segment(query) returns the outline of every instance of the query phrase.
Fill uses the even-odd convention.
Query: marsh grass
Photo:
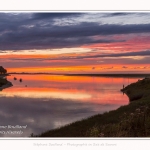
[[[150,106],[142,106],[138,108],[133,112],[131,113],[124,113],[120,118],[121,121],[117,123],[113,123],[98,126],[94,126],[87,131],[86,136],[93,137],[146,137],[150,136]]]

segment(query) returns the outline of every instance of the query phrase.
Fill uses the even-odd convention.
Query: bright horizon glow
[[[145,65],[141,65],[143,66],[136,64],[138,65],[128,65],[124,66],[123,64],[121,65],[117,65],[113,64],[111,65],[98,65],[93,68],[91,67],[94,67],[90,65],[88,66],[77,66],[71,67],[73,66],[63,67],[37,67],[19,68],[7,68],[8,73],[16,72],[17,73],[24,73],[22,72],[29,73],[63,73],[61,74],[66,73],[81,73],[81,69],[83,74],[90,73],[120,73],[118,72],[123,73],[132,73],[133,70],[133,73],[137,71],[145,73],[148,73],[150,71],[150,67],[149,64]],[[116,67],[111,67],[114,66]]]

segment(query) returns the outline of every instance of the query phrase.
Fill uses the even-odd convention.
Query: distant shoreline
[[[8,73],[11,74],[15,74],[30,75],[56,75],[71,76],[86,76],[101,77],[150,77],[150,74],[62,74],[48,73]]]

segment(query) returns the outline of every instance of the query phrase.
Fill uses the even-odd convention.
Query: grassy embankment
[[[104,113],[105,114],[99,114],[83,120],[75,122],[60,128],[51,130],[44,132],[39,135],[36,135],[36,137],[150,137],[150,79],[143,79],[143,80],[133,83],[126,87],[122,90],[128,96],[130,101],[129,105],[125,106],[122,106],[116,110]],[[30,136],[34,136],[33,134]]]

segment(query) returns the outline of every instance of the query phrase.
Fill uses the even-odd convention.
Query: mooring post
[[[123,85],[123,96],[124,94],[124,83]]]

